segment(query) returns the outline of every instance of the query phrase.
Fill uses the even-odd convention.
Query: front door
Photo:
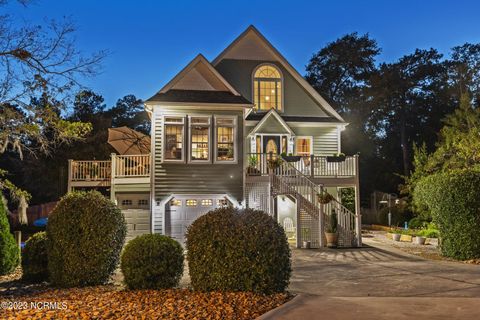
[[[267,154],[273,153],[274,154],[279,154],[281,153],[280,144],[280,136],[263,136],[263,152]]]

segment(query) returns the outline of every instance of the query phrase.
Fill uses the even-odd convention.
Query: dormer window
[[[267,111],[273,108],[281,112],[282,108],[282,80],[280,72],[277,67],[270,65],[262,65],[254,71],[253,83],[254,81],[253,90],[253,98],[255,106],[258,110],[263,110]]]

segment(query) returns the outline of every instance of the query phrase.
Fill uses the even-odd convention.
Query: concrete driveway
[[[427,260],[407,254],[399,250],[367,238],[364,241],[365,247],[360,249],[314,250],[293,250],[293,273],[289,290],[300,295],[283,308],[266,315],[265,319],[357,319],[480,319],[480,266],[453,262]]]

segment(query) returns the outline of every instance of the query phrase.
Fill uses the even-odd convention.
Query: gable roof
[[[283,56],[253,25],[251,25],[241,34],[225,49],[212,61],[212,65],[215,66],[223,59],[232,57],[231,53],[238,47],[242,46],[250,51],[249,49],[250,45],[246,41],[251,41],[252,37],[257,39],[264,45],[266,52],[257,52],[256,55],[265,55],[269,54],[282,65],[318,104],[329,114],[341,122],[345,122],[344,120],[335,110],[298,72]],[[250,57],[243,57],[243,59],[247,59]]]
[[[272,119],[278,123],[279,123],[281,127],[285,130],[285,133],[287,133],[291,135],[296,135],[293,131],[288,125],[282,118],[275,109],[272,109],[264,115],[262,119],[258,122],[254,128],[249,134],[250,135],[254,134],[261,130],[267,123],[270,119]]]
[[[146,100],[146,102],[179,102],[236,104],[251,105],[250,101],[239,94],[208,61],[203,55],[199,54],[184,68],[180,72],[152,97]]]

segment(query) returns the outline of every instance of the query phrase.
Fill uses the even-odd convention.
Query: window
[[[202,199],[201,201],[201,205],[204,206],[212,206],[213,204],[213,200],[211,199]]]
[[[229,203],[227,199],[217,199],[217,206],[220,207],[224,207],[228,206]]]
[[[169,205],[172,206],[182,206],[182,201],[179,199],[171,199]]]
[[[253,82],[254,82],[253,89],[254,104],[258,110],[269,110],[274,108],[278,110],[282,110],[282,82],[281,75],[278,69],[271,65],[261,65],[255,72]]]
[[[165,117],[164,120],[165,125],[164,126],[165,133],[164,136],[165,146],[164,153],[164,157],[163,157],[165,161],[183,161],[184,129],[184,118],[180,117]]]
[[[216,117],[215,120],[216,140],[215,159],[216,162],[235,162],[236,158],[236,119],[233,117]]]
[[[124,199],[124,201],[123,199],[121,203],[122,205],[123,206],[131,206],[133,204],[132,200],[128,199]]]
[[[186,206],[196,206],[197,204],[197,200],[193,199],[187,199],[186,202]]]
[[[138,200],[138,205],[141,206],[148,206],[148,204],[149,204],[147,199],[142,199]]]
[[[195,162],[208,162],[210,159],[210,117],[190,117],[190,161]]]
[[[296,140],[296,154],[302,156],[310,156],[312,153],[312,138],[310,137],[297,137]]]

